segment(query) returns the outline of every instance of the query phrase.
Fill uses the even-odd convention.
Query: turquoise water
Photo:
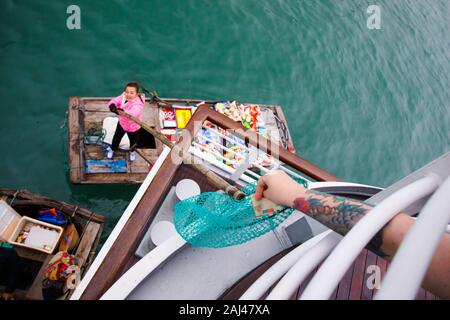
[[[0,0],[0,72],[1,130],[0,185],[13,188],[23,188],[92,209],[109,217],[107,234],[112,228],[139,186],[72,186],[68,179],[67,130],[65,114],[70,96],[111,96],[119,94],[124,83],[135,80],[142,82],[147,88],[157,90],[160,96],[208,99],[226,99],[283,105],[298,154],[345,180],[383,186],[387,186],[450,149],[450,0],[355,0],[251,1],[247,0],[217,1],[102,1]],[[372,3],[381,7],[381,30],[368,30],[366,9]],[[81,30],[68,30],[66,9],[72,3],[81,8]]]

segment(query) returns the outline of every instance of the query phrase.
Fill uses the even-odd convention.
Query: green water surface
[[[164,97],[235,100],[283,105],[298,154],[345,180],[385,187],[437,157],[450,149],[450,1],[446,0],[258,0],[222,0],[108,1],[0,0],[0,97],[2,114],[0,118],[0,186],[22,188],[85,207],[108,216],[106,238],[139,186],[75,186],[70,184],[67,149],[68,131],[65,116],[69,96],[112,96],[120,94],[125,82],[139,81]],[[381,7],[381,30],[368,30],[366,21],[369,16],[366,10],[371,3]],[[66,8],[72,4],[78,5],[81,11],[81,30],[68,30]]]

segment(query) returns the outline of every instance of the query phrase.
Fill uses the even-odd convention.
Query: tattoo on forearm
[[[293,207],[298,210],[310,216],[341,235],[345,236],[353,227],[372,207],[359,201],[325,194],[314,190],[307,190],[305,196],[297,198],[294,201]],[[382,228],[368,245],[367,248],[377,253],[378,255],[385,256],[385,254],[381,251],[382,241]]]

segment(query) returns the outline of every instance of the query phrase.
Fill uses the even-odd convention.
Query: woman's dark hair
[[[127,87],[133,87],[135,88],[137,93],[139,93],[140,87],[138,83],[134,82],[131,82],[127,84],[126,85],[124,89],[125,91]]]

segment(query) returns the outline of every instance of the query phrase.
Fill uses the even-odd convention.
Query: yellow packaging
[[[190,119],[192,115],[191,110],[189,109],[175,109],[175,113],[176,117],[177,127],[181,129],[185,128]]]

